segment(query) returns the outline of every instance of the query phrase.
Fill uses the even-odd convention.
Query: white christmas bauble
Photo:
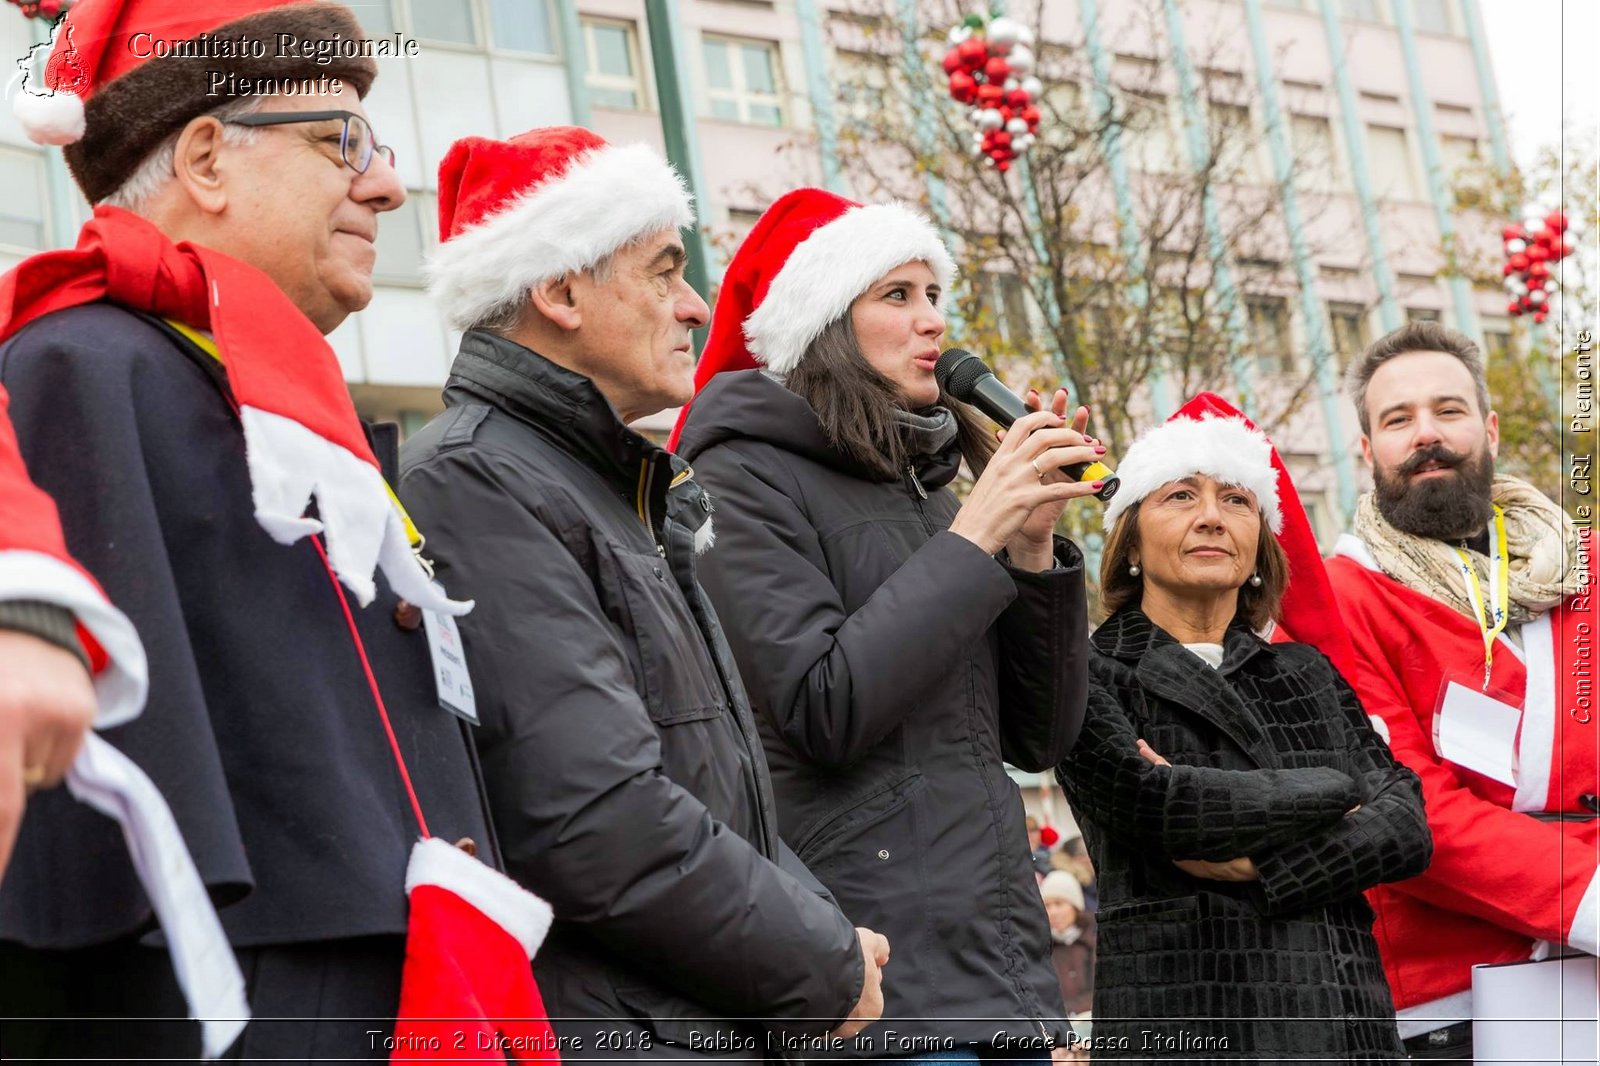
[[[1033,76],[1029,76],[1021,80],[1021,88],[1028,93],[1031,99],[1036,102],[1041,98],[1043,91],[1043,85],[1039,78]]]
[[[1516,254],[1526,250],[1527,244],[1525,240],[1518,238],[1513,238],[1505,241],[1505,249],[1508,254]]]
[[[1536,235],[1545,228],[1543,217],[1539,215],[1529,215],[1522,220],[1523,227],[1528,234],[1530,238]]]
[[[1004,55],[1020,40],[1021,25],[1014,20],[1001,16],[990,21],[987,28],[987,37],[991,54]]]
[[[1020,83],[1015,77],[1008,77],[1003,84],[1003,90],[1008,93],[1020,87]]]
[[[1020,136],[1014,137],[1013,142],[1013,148],[1019,152],[1026,152],[1036,141],[1036,137],[1030,133],[1025,133]]]
[[[1004,121],[999,109],[988,108],[981,111],[978,122],[979,129],[986,132],[1000,129]]]
[[[1021,43],[1011,49],[1007,56],[1008,63],[1013,71],[1020,75],[1026,75],[1032,73],[1035,63],[1035,57],[1031,49]]]
[[[1528,291],[1527,297],[1530,303],[1536,305],[1543,304],[1547,298],[1546,293],[1541,289]]]
[[[1017,43],[1031,47],[1035,42],[1035,34],[1033,30],[1025,24],[1019,24],[1019,29]]]
[[[956,46],[964,42],[970,38],[972,34],[971,28],[963,24],[954,27],[950,30],[947,36],[947,40],[950,45]]]
[[[1521,295],[1527,292],[1527,285],[1515,276],[1510,276],[1505,279],[1505,287],[1507,291],[1516,295]]]
[[[1023,119],[1015,117],[1006,123],[1006,130],[1014,136],[1023,135],[1027,134],[1028,130],[1028,123]]]

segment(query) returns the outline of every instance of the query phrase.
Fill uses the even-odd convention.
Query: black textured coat
[[[401,496],[424,529],[448,588],[477,602],[461,626],[482,723],[477,739],[509,873],[553,904],[556,921],[534,967],[558,1035],[584,1040],[578,1057],[690,1054],[690,1039],[763,1053],[769,1035],[749,1017],[791,1034],[825,1034],[849,1013],[861,991],[863,964],[853,927],[796,862],[786,874],[760,742],[722,631],[696,580],[694,542],[710,507],[682,462],[624,427],[593,383],[508,340],[468,331],[445,391],[447,410],[405,444]]]
[[[1238,619],[1226,633],[1222,666],[1215,671],[1131,605],[1117,612],[1096,633],[1089,712],[1079,744],[1056,771],[1081,826],[1098,876],[1099,894],[1094,1057],[1350,1061],[1401,1059],[1403,1053],[1363,891],[1379,883],[1413,877],[1426,868],[1432,849],[1416,775],[1395,762],[1348,687],[1322,655],[1307,645],[1262,642]],[[1230,860],[1250,856],[1259,872],[1259,882],[1228,883],[1191,877],[1173,864],[1176,859]],[[1172,765],[1158,768],[1137,754],[1140,737]]]
[[[836,896],[850,920],[888,935],[893,953],[885,975],[885,1022],[866,1031],[877,1054],[904,1049],[883,1041],[884,1030],[987,1044],[1000,1032],[1020,1042],[1066,1037],[1044,910],[1033,871],[1020,795],[1002,763],[1045,770],[1069,750],[1078,732],[1086,696],[1086,613],[1081,555],[1070,543],[1057,541],[1057,568],[1039,574],[1013,571],[947,529],[959,505],[948,486],[961,461],[954,443],[899,480],[879,480],[829,445],[809,404],[773,379],[751,371],[720,374],[698,395],[678,448],[716,501],[717,541],[702,563],[703,580],[725,623],[758,716],[774,781],[784,837]]]

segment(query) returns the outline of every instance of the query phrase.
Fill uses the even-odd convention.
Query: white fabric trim
[[[553,918],[553,910],[547,902],[522,887],[509,877],[439,838],[428,838],[419,841],[413,848],[408,864],[405,885],[408,896],[419,885],[434,885],[453,893],[478,910],[516,939],[531,960],[546,937]]]
[[[246,405],[240,409],[257,522],[280,544],[289,545],[310,534],[324,532],[329,559],[336,574],[365,607],[375,598],[374,571],[381,567],[395,593],[414,605],[452,615],[463,615],[472,609],[472,601],[451,601],[424,571],[411,549],[400,513],[396,509],[380,472],[371,464],[289,418]],[[317,501],[320,521],[303,516],[313,494]]]
[[[750,353],[776,374],[785,375],[796,366],[815,337],[847,311],[854,300],[891,269],[915,261],[926,262],[947,294],[957,269],[939,233],[923,215],[901,202],[853,207],[797,244],[770,284],[760,304],[742,324]]]
[[[1349,558],[1362,565],[1366,569],[1381,573],[1381,568],[1365,543],[1351,533],[1342,533],[1335,542],[1334,555]]]
[[[1272,446],[1263,434],[1246,426],[1242,419],[1208,415],[1201,419],[1175,418],[1145,432],[1127,451],[1116,469],[1121,485],[1104,511],[1103,528],[1109,533],[1119,515],[1164,484],[1199,473],[1253,492],[1266,522],[1274,534],[1282,531],[1282,516],[1278,491],[1278,475],[1271,462]]]
[[[715,532],[712,519],[709,515],[700,527],[696,529],[693,540],[695,554],[699,555],[704,553],[714,546],[715,540]]]
[[[1406,1040],[1472,1018],[1471,990],[1465,990],[1460,992],[1425,1003],[1401,1009],[1396,1014],[1400,1038]]]
[[[541,281],[583,271],[638,239],[662,230],[683,228],[695,223],[692,199],[680,174],[645,144],[596,148],[579,156],[564,172],[529,189],[495,214],[443,243],[428,259],[425,269],[430,293],[453,327],[466,330],[501,303],[521,297]]]
[[[94,679],[98,705],[95,727],[102,729],[123,724],[137,717],[145,704],[148,687],[148,665],[137,633],[129,619],[107,601],[98,588],[74,567],[48,554],[30,551],[0,551],[0,600],[35,600],[51,603],[71,611],[79,623],[95,638],[108,657],[108,665]]]
[[[1566,937],[1566,944],[1591,955],[1600,955],[1600,871],[1592,878],[1581,899]]]
[[[1511,809],[1521,812],[1535,812],[1547,810],[1556,726],[1557,685],[1554,646],[1550,613],[1546,612],[1521,625],[1526,682],[1520,733],[1517,745],[1516,789]],[[1502,639],[1496,641],[1496,650],[1515,646],[1513,642]]]

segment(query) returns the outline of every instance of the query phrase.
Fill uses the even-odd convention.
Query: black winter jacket
[[[783,836],[830,889],[852,921],[886,934],[893,954],[884,976],[886,1021],[865,1031],[877,1055],[908,1050],[885,1040],[884,1031],[1004,1045],[1015,1053],[1066,1035],[1045,914],[1031,862],[1020,795],[1002,762],[1044,770],[1071,749],[1086,699],[1086,611],[1081,554],[1069,542],[1057,541],[1057,568],[1040,574],[1013,571],[947,529],[959,503],[947,486],[959,468],[959,450],[921,458],[902,480],[881,481],[831,447],[808,403],[759,370],[720,374],[698,395],[678,448],[716,499],[717,542],[702,564],[703,580],[724,621],[754,704],[773,775]]]
[[[1349,688],[1324,656],[1306,644],[1267,644],[1238,619],[1226,633],[1221,670],[1214,670],[1131,605],[1117,612],[1096,632],[1089,714],[1079,744],[1057,770],[1095,865],[1099,889],[1097,964],[1094,989],[1094,1059],[1244,1059],[1262,1062],[1399,1060],[1404,1056],[1363,890],[1423,872],[1433,851],[1417,777],[1394,760]],[[1173,859],[1230,860],[1244,856],[1255,861],[1259,882],[1224,882],[1190,877]],[[1172,765],[1158,768],[1137,754],[1140,737]]]
[[[556,922],[533,966],[558,1035],[584,1040],[577,1057],[627,1058],[729,1046],[760,1056],[769,1046],[762,1025],[729,1019],[767,1019],[780,1033],[816,1035],[830,1031],[851,1010],[862,989],[863,964],[853,927],[796,862],[794,876],[779,868],[780,849],[766,770],[748,704],[719,625],[695,578],[694,540],[710,508],[682,462],[624,427],[593,383],[510,341],[468,331],[444,393],[448,408],[403,448],[402,497],[423,529],[447,587],[477,603],[460,625],[481,719],[478,745],[508,872],[554,905]]]

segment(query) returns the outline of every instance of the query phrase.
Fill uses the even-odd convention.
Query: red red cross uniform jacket
[[[1436,851],[1427,872],[1408,881],[1377,887],[1368,894],[1377,912],[1376,933],[1405,1036],[1408,1018],[1469,1018],[1472,964],[1528,960],[1540,941],[1565,942],[1590,953],[1599,953],[1600,890],[1596,880],[1600,822],[1592,819],[1600,788],[1600,721],[1595,706],[1595,621],[1589,588],[1520,628],[1521,647],[1503,635],[1495,643],[1490,687],[1520,704],[1514,787],[1445,760],[1434,747],[1434,720],[1442,687],[1452,678],[1481,680],[1485,653],[1481,631],[1472,617],[1384,576],[1361,541],[1346,535],[1326,567],[1357,652],[1358,672],[1353,681],[1367,712],[1380,722],[1396,758],[1420,775]],[[1418,1022],[1413,1032],[1435,1028]]]
[[[132,625],[108,603],[99,586],[67,554],[53,501],[29,481],[7,412],[8,394],[0,387],[0,600],[33,600],[55,604],[72,611],[78,621],[80,637],[96,670],[100,726],[116,725],[134,716],[142,705],[146,686],[145,660]]]

